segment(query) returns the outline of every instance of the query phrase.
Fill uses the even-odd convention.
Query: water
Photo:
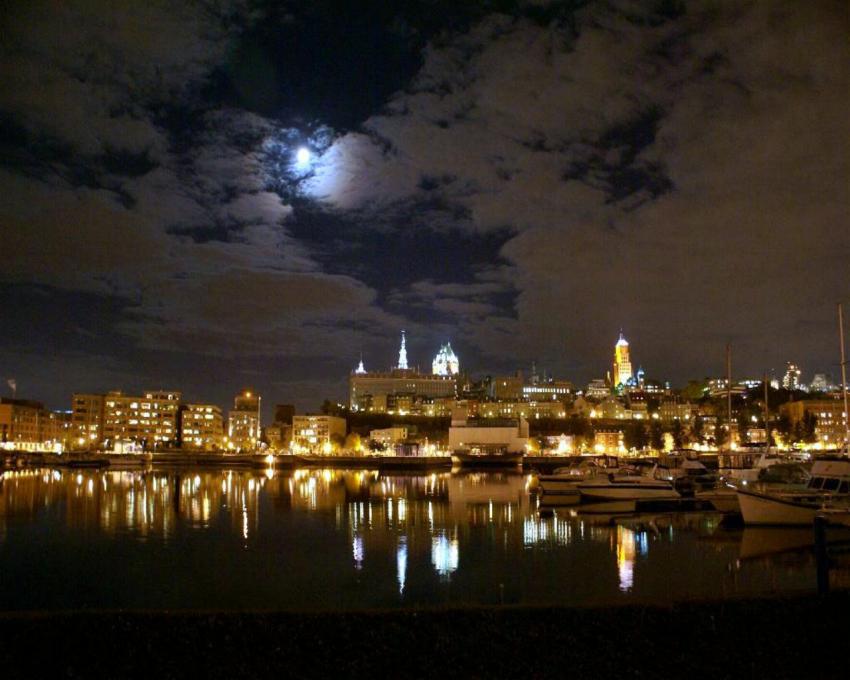
[[[56,610],[86,608],[179,609],[348,609],[505,603],[589,605],[638,601],[655,603],[814,589],[816,576],[809,529],[725,529],[714,512],[631,516],[592,515],[565,508],[541,514],[528,475],[497,473],[382,474],[375,471],[299,470],[293,472],[164,469],[142,472],[33,470],[4,473],[0,486],[0,610]],[[850,568],[845,562],[834,569],[833,579],[846,585]]]

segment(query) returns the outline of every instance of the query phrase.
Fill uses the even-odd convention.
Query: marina
[[[665,604],[693,600],[815,592],[818,572],[812,529],[741,527],[697,499],[623,501],[548,507],[531,474],[514,471],[434,471],[428,474],[376,470],[319,468],[273,469],[156,466],[143,470],[37,468],[5,471],[0,479],[0,555],[6,587],[0,589],[0,609],[223,609],[342,610],[507,604],[526,605],[597,606],[635,602]],[[842,547],[850,532],[832,525],[827,532],[832,554],[828,580],[832,589],[850,586],[850,562]]]

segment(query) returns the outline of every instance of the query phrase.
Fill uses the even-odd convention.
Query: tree
[[[714,440],[715,446],[719,449],[723,447],[729,440],[729,433],[726,422],[722,419],[718,417],[715,427]]]
[[[697,443],[701,442],[704,432],[704,419],[700,416],[696,416],[692,422],[691,427],[691,433],[693,438]]]
[[[624,444],[627,450],[641,450],[646,448],[649,440],[647,429],[645,424],[640,421],[634,421],[625,428],[624,435]]]
[[[683,448],[687,439],[687,434],[680,420],[676,419],[673,423],[671,430],[671,434],[673,439],[673,448],[678,449]]]
[[[801,427],[801,435],[800,440],[806,443],[814,443],[816,440],[816,434],[817,416],[813,413],[807,410],[806,410],[800,423]]]
[[[661,422],[657,420],[653,420],[649,429],[649,440],[650,445],[654,450],[659,451],[663,450],[664,446],[664,431]]]
[[[781,436],[784,443],[789,444],[794,440],[793,435],[793,427],[790,419],[787,414],[781,414],[776,424],[776,430]]]
[[[747,414],[742,408],[737,415],[737,427],[739,442],[741,443],[745,443],[749,441],[748,429],[749,425]]]

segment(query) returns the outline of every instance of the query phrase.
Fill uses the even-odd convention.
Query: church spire
[[[398,364],[397,368],[406,370],[408,367],[406,345],[405,331],[403,329],[401,332],[401,347],[400,345]]]

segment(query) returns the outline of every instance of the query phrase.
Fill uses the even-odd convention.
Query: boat
[[[577,487],[581,495],[582,501],[647,500],[672,500],[682,497],[675,489],[671,481],[637,474],[625,467],[621,472],[598,476],[579,483]]]
[[[616,470],[594,459],[582,461],[574,466],[556,469],[553,474],[543,475],[538,475],[538,481],[540,488],[545,496],[562,495],[573,496],[577,494],[577,485],[599,475],[603,475]]]
[[[753,488],[742,486],[737,488],[737,494],[743,520],[746,525],[811,525],[818,513],[824,510],[838,511],[850,509],[850,458],[817,459],[812,467],[810,480],[804,488],[799,490],[791,490],[787,487],[771,488]]]

